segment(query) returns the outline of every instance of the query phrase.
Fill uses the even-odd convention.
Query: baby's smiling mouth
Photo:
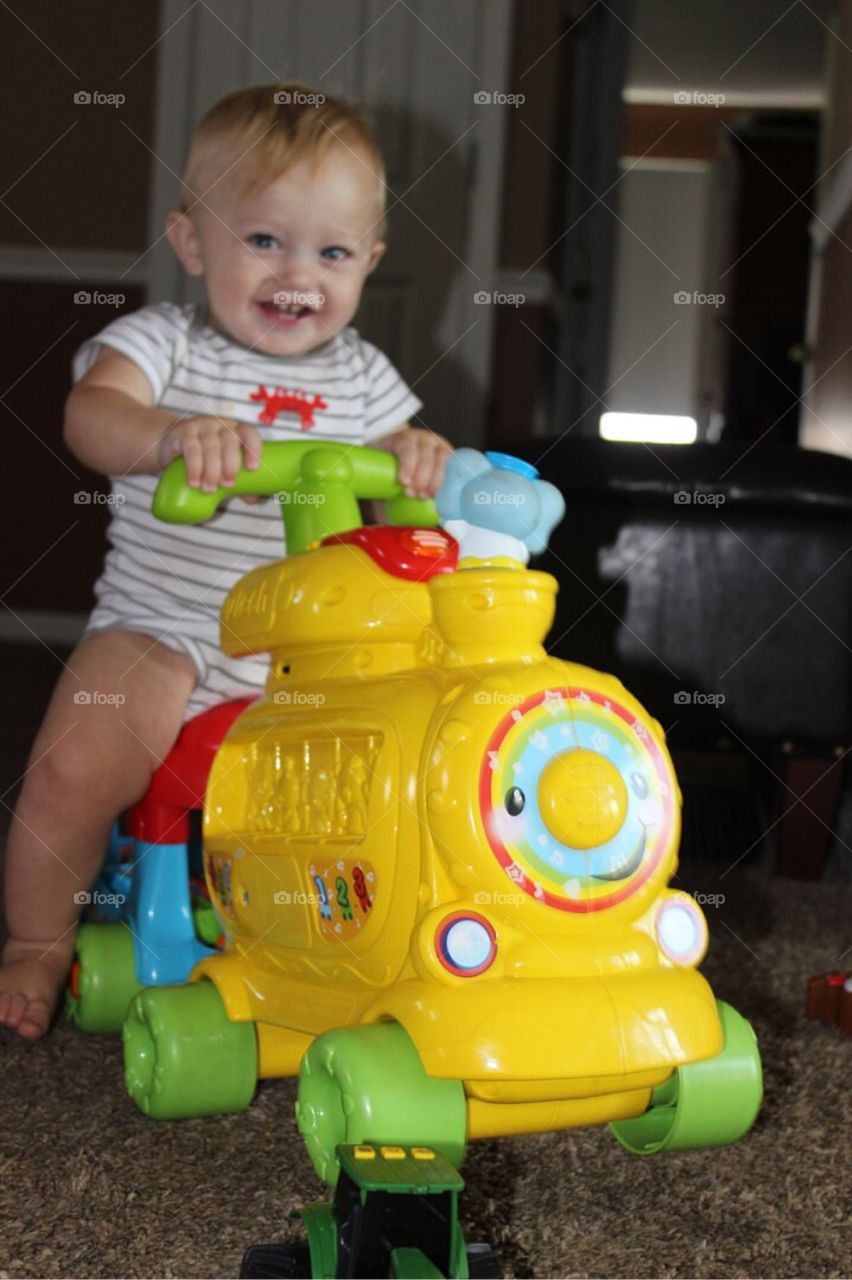
[[[302,302],[278,300],[274,298],[260,301],[257,304],[269,324],[282,327],[289,327],[315,314],[314,308]]]

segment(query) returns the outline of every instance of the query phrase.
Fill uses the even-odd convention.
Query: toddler
[[[157,523],[150,510],[158,473],[176,456],[184,456],[189,483],[208,491],[232,483],[241,465],[258,468],[264,439],[312,439],[375,445],[396,453],[406,493],[432,497],[440,485],[450,446],[442,437],[407,425],[421,405],[383,354],[350,328],[366,279],[383,254],[384,170],[375,140],[360,115],[343,103],[289,84],[237,90],[212,109],[197,128],[183,178],[182,207],[167,216],[165,233],[188,274],[205,277],[206,307],[154,304],[116,320],[77,353],[65,418],[65,442],[82,463],[112,478],[111,542],[86,633],[65,666],[37,737],[9,836],[6,866],[7,941],[0,966],[0,1023],[33,1040],[46,1032],[73,955],[80,896],[94,882],[115,816],[140,799],[186,718],[219,701],[261,690],[268,670],[265,659],[228,660],[218,648],[218,619],[226,593],[251,567],[281,558],[282,524],[277,502],[233,499],[202,527]]]

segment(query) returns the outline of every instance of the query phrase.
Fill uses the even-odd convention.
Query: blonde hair
[[[188,214],[215,181],[210,172],[223,174],[230,169],[246,189],[277,180],[294,164],[306,158],[320,159],[337,145],[365,154],[368,165],[376,172],[378,209],[383,214],[385,202],[385,166],[375,137],[363,114],[351,104],[295,81],[246,87],[230,92],[207,112],[195,129],[183,173],[180,210]]]

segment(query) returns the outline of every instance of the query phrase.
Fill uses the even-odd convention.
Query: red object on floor
[[[852,975],[837,971],[834,971],[812,977],[807,984],[805,1013],[807,1017],[827,1023],[837,1025],[847,1034],[852,1034]]]

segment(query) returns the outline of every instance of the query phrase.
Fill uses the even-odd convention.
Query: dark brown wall
[[[624,155],[628,157],[710,160],[717,156],[721,146],[728,135],[724,125],[731,127],[746,114],[742,109],[735,108],[644,104],[625,105],[625,132]]]
[[[5,390],[0,429],[7,444],[0,595],[9,608],[78,612],[87,610],[93,601],[91,589],[103,559],[108,508],[101,499],[109,493],[109,481],[86,470],[69,454],[61,440],[63,406],[70,383],[70,360],[83,339],[97,332],[118,315],[144,304],[142,290],[123,287],[127,302],[121,307],[73,302],[80,288],[95,296],[112,288],[104,285],[1,282],[0,308],[6,317],[14,317],[14,343],[0,343],[0,384]]]
[[[63,251],[81,249],[142,254],[147,245],[147,220],[153,120],[159,4],[118,4],[113,0],[90,0],[74,4],[13,0],[0,7],[0,46],[4,54],[0,98],[5,128],[0,180],[0,243],[6,251],[33,247],[55,266],[56,280],[0,279],[4,337],[0,350],[0,431],[8,449],[0,594],[9,608],[83,612],[91,605],[91,588],[105,551],[106,505],[74,502],[75,493],[108,494],[109,482],[86,471],[69,455],[61,441],[63,407],[70,385],[70,358],[79,344],[117,315],[145,303],[143,291],[118,280],[96,284],[76,276]],[[124,94],[121,106],[75,102],[75,93]],[[124,295],[120,307],[74,301],[79,292]]]
[[[143,143],[151,144],[156,47],[158,19],[158,3],[120,4],[113,0],[87,0],[82,4],[60,4],[38,0],[14,0],[0,7],[0,47],[3,51],[3,74],[0,78],[0,109],[4,123],[2,189],[15,184],[4,198],[14,213],[0,206],[0,243],[37,246],[36,235],[52,246],[138,248],[146,243],[147,184],[151,158]],[[123,94],[127,101],[119,107],[74,103],[76,92]]]
[[[552,240],[555,185],[560,179],[559,166],[552,153],[558,149],[556,137],[560,75],[564,69],[560,39],[564,27],[559,0],[518,1],[515,8],[510,92],[524,94],[524,104],[508,110],[501,222],[500,266],[521,272],[546,253]],[[492,393],[487,429],[488,444],[494,445],[530,433],[534,406],[547,380],[551,358],[543,342],[551,342],[547,307],[528,304],[522,307],[499,306],[495,322]],[[540,271],[549,265],[546,255],[537,266]]]
[[[515,7],[512,53],[511,92],[524,94],[525,100],[521,106],[507,109],[507,121],[500,260],[503,267],[527,266],[549,247],[553,198],[554,160],[548,148],[553,148],[560,63],[558,44],[560,34],[559,5],[555,0],[538,0],[534,5],[520,1]]]
[[[811,194],[817,178],[818,122],[816,118],[777,115],[756,120],[730,140],[737,195],[733,226],[732,267],[726,278],[727,303],[725,313],[728,380],[723,439],[774,444],[797,444],[802,368],[791,356],[804,340],[810,257]]]

